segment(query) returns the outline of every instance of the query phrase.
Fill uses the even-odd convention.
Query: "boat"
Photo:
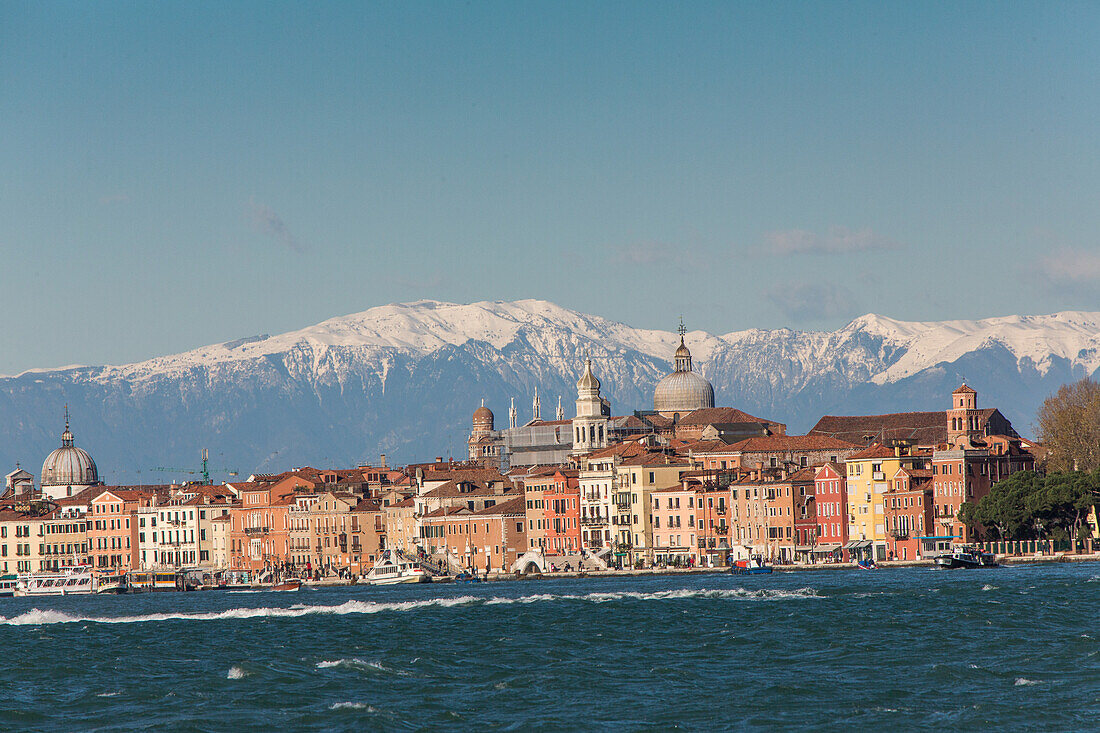
[[[126,572],[116,574],[102,575],[97,578],[97,587],[95,592],[98,594],[118,594],[127,592],[128,588],[128,580]]]
[[[879,569],[879,568],[873,559],[864,559],[857,562],[857,568],[863,570],[875,570]]]
[[[298,591],[303,583],[298,579],[287,579],[272,586],[271,590],[276,591]]]
[[[384,550],[380,558],[365,576],[367,582],[374,585],[408,583],[430,583],[432,577],[430,572],[421,567],[419,563],[397,556],[392,550]]]
[[[972,546],[962,546],[954,549],[950,552],[937,555],[934,559],[935,566],[942,569],[967,569],[985,567],[998,567],[994,554],[983,552]]]
[[[454,578],[454,582],[459,583],[478,583],[483,580],[474,573],[464,571],[457,574]]]
[[[17,596],[53,596],[93,594],[97,590],[98,582],[89,566],[65,566],[54,572],[42,572],[19,576],[13,595]]]
[[[760,556],[755,556],[747,560],[736,560],[730,569],[731,574],[738,575],[772,574],[773,569],[764,563]]]
[[[0,577],[0,597],[5,596],[13,596],[18,580],[18,574],[6,574],[1,576]]]
[[[128,578],[129,588],[134,592],[165,591],[176,591],[181,589],[179,575],[174,571],[131,571]]]

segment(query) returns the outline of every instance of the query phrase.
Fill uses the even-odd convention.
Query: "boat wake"
[[[790,590],[733,588],[729,589],[695,590],[686,589],[651,592],[596,592],[585,594],[539,594],[515,597],[485,597],[468,595],[401,602],[379,602],[350,600],[338,605],[296,605],[292,607],[243,607],[205,613],[155,613],[127,616],[81,616],[48,609],[35,609],[9,618],[0,616],[0,625],[19,626],[38,626],[69,623],[123,624],[174,621],[211,621],[260,618],[291,618],[315,615],[373,614],[387,612],[403,612],[435,607],[443,608],[461,606],[490,606],[569,601],[600,603],[619,601],[660,601],[697,598],[754,601],[775,601],[820,598],[812,588]]]

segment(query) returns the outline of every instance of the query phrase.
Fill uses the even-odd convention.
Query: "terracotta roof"
[[[828,467],[838,474],[841,477],[845,477],[846,471],[844,467],[836,462],[828,461],[823,464],[815,468],[818,470]]]
[[[779,424],[774,421],[756,417],[735,408],[721,407],[697,409],[687,414],[678,422],[678,426],[704,426],[714,424],[756,423],[761,424]]]
[[[389,505],[389,506],[397,508],[414,507],[416,502],[411,497]]]
[[[369,512],[380,511],[382,507],[379,501],[375,499],[362,499],[350,510],[354,512]]]
[[[861,447],[857,444],[824,435],[811,435],[802,436],[794,435],[774,435],[749,438],[735,443],[726,450],[721,452],[765,452],[811,450],[853,450]]]
[[[967,393],[972,394],[976,394],[976,390],[968,386],[964,382],[960,387],[953,391],[953,394]]]
[[[865,416],[823,416],[809,432],[810,435],[826,435],[866,446],[873,441],[879,442],[901,440],[911,441],[921,445],[933,445],[947,441],[947,420],[945,411],[915,412]]]
[[[479,516],[486,515],[525,515],[525,499],[521,496],[495,505],[474,513]]]
[[[688,442],[679,449],[696,453],[721,452],[730,452],[731,449],[730,444],[720,440],[700,440]]]
[[[444,517],[461,513],[470,514],[474,514],[465,506],[445,506],[430,512],[424,515],[424,518],[431,518]]]
[[[895,458],[895,453],[894,449],[876,443],[860,451],[849,456],[847,460],[852,461],[864,460],[880,458]]]
[[[498,492],[485,484],[475,481],[455,481],[451,480],[425,493],[421,496],[428,498],[446,498],[466,496],[475,496],[496,495]],[[459,485],[464,485],[473,489],[463,490]]]

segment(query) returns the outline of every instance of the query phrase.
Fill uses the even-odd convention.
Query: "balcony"
[[[909,529],[894,529],[889,533],[897,540],[904,540],[908,539],[909,535]]]
[[[872,473],[872,479],[876,481],[885,481],[885,473],[881,471],[877,471]]]
[[[608,520],[607,517],[601,516],[582,516],[580,522],[582,525],[593,526],[604,526],[608,524]]]
[[[717,516],[724,516],[726,515],[726,511],[725,507],[721,506],[719,506],[716,510],[716,512],[715,512]]]
[[[244,528],[244,533],[249,536],[256,535],[261,535],[266,534],[270,532],[270,528],[265,526],[266,527],[248,527]]]

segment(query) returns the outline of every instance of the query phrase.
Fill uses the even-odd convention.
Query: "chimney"
[[[440,456],[438,456],[435,458],[435,462],[441,464],[443,460],[444,459]]]
[[[386,455],[385,453],[382,453],[380,457],[381,469],[387,469]]]

